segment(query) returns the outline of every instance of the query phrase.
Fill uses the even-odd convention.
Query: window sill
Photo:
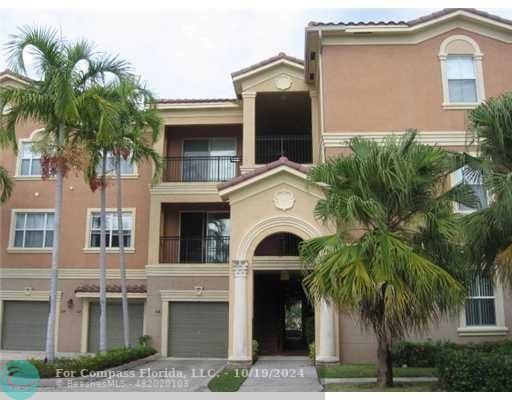
[[[83,248],[83,252],[89,254],[96,254],[100,253],[100,249],[98,248]],[[119,254],[119,249],[117,248],[107,248],[106,251],[107,254]],[[135,253],[135,248],[125,248],[123,253],[130,254]]]
[[[457,329],[458,336],[500,336],[507,335],[509,329],[504,326],[476,326],[472,327],[462,327]]]
[[[17,175],[13,177],[15,181],[43,181],[43,179],[40,175],[34,176],[29,176]],[[45,180],[54,180],[56,179],[52,176]]]
[[[467,110],[476,108],[479,104],[480,103],[443,103],[442,105],[443,109],[448,110]]]
[[[9,253],[52,253],[52,248],[18,248],[10,247],[6,249],[8,254]]]

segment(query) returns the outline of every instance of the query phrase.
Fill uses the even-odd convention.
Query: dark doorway
[[[280,272],[255,272],[254,279],[254,308],[253,329],[254,339],[258,342],[261,355],[282,354],[307,354],[308,344],[314,341],[314,311],[305,294],[302,284],[302,273],[295,271],[282,271]]]

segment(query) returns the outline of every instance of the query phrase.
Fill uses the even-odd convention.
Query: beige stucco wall
[[[428,340],[437,341],[450,341],[458,343],[470,343],[501,340],[512,338],[512,293],[510,289],[504,293],[505,325],[510,331],[505,335],[460,336],[457,331],[460,326],[459,315],[445,317],[440,321],[431,324],[431,327],[420,333],[412,333],[404,339],[406,340],[423,342]],[[376,338],[372,332],[371,328],[367,329],[362,326],[356,317],[342,314],[339,322],[340,336],[341,362],[356,363],[375,362],[377,349]]]
[[[414,128],[427,131],[465,131],[465,110],[446,110],[442,108],[443,98],[440,63],[438,58],[441,42],[449,36],[463,34],[475,39],[484,55],[482,60],[485,90],[487,98],[512,89],[512,76],[509,71],[512,60],[512,44],[504,42],[458,28],[416,44],[382,45],[328,45],[322,49],[324,117],[324,132],[337,132],[402,131],[408,128]]]
[[[93,267],[98,265],[98,253],[85,253],[87,208],[100,208],[99,192],[93,193],[85,182],[81,172],[70,171],[64,182],[63,211],[62,221],[60,267]],[[28,180],[14,179],[14,189],[11,198],[0,207],[0,267],[49,267],[52,255],[48,252],[35,254],[27,252],[8,253],[12,209],[54,209],[54,180],[29,179]],[[123,208],[135,208],[135,252],[126,255],[126,264],[128,268],[144,268],[147,262],[147,248],[149,208],[149,188],[152,176],[150,164],[142,162],[137,165],[138,176],[123,179]],[[8,150],[2,150],[0,154],[1,163],[14,177],[16,166],[16,156]],[[29,138],[32,132],[39,128],[37,124],[28,122],[17,126],[17,139]],[[107,208],[116,208],[116,183],[111,179],[107,191]],[[118,267],[118,254],[108,254],[107,259],[107,267],[112,268]]]
[[[81,346],[82,324],[82,300],[75,296],[75,289],[79,286],[86,284],[91,285],[98,285],[98,279],[60,279],[58,283],[58,289],[62,294],[60,303],[58,320],[59,320],[58,332],[57,351],[62,352],[80,352]],[[12,290],[23,291],[27,288],[31,288],[34,291],[49,291],[49,279],[7,279],[3,278],[1,284],[0,290]],[[133,285],[146,283],[142,280],[130,279],[128,284]],[[108,280],[107,284],[120,284],[119,280]],[[30,301],[30,296],[27,295],[25,300]],[[68,304],[71,299],[72,303]]]

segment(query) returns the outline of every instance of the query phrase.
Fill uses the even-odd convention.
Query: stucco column
[[[243,156],[242,169],[247,168],[254,168],[255,164],[255,149],[256,147],[255,142],[256,120],[255,116],[256,112],[256,92],[242,92],[243,104]]]
[[[319,338],[318,353],[315,360],[319,363],[329,363],[338,362],[339,358],[337,353],[336,338],[336,325],[335,310],[331,302],[326,300],[322,300],[319,305]]]
[[[233,316],[233,330],[232,334],[233,342],[233,352],[230,358],[230,362],[235,363],[242,363],[251,362],[252,357],[249,353],[250,348],[248,341],[248,262],[245,260],[234,260],[232,265],[233,271],[233,290],[234,292],[232,308]]]
[[[321,154],[320,145],[322,138],[321,139],[320,122],[320,113],[318,97],[318,93],[316,90],[312,90],[309,92],[311,104],[311,123],[312,145],[312,162],[315,164],[319,163],[321,159],[320,154]]]
[[[148,264],[152,265],[160,263],[159,257],[160,253],[160,243],[161,225],[162,203],[160,199],[152,195],[150,201],[149,223],[148,244]]]

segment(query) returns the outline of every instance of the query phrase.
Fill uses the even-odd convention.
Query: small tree
[[[465,291],[462,284],[464,273],[459,230],[459,217],[453,213],[453,200],[472,205],[475,200],[467,186],[459,185],[449,190],[443,190],[447,176],[458,167],[458,157],[438,147],[423,145],[415,142],[416,131],[412,131],[400,138],[392,137],[381,143],[355,138],[350,143],[351,155],[333,159],[312,169],[310,179],[315,182],[327,185],[325,199],[318,202],[314,213],[319,219],[334,226],[337,233],[303,242],[300,253],[309,272],[305,279],[306,286],[315,301],[326,299],[334,302],[341,311],[356,314],[364,326],[371,328],[377,337],[378,385],[382,387],[393,385],[392,364],[390,348],[393,340],[402,337],[412,330],[423,328],[444,314],[460,308],[465,298]]]
[[[467,248],[473,264],[486,274],[499,276],[505,284],[512,285],[512,93],[507,93],[496,98],[491,98],[469,112],[470,131],[476,136],[480,149],[479,158],[466,154],[467,163],[472,170],[473,176],[482,180],[490,196],[488,207],[469,214],[466,218]]]
[[[117,186],[117,212],[119,247],[119,259],[122,295],[123,331],[123,340],[126,347],[130,346],[126,270],[124,250],[124,231],[122,214],[123,202],[121,171],[121,159],[129,159],[133,162],[151,161],[154,166],[154,179],[156,180],[161,170],[161,157],[153,148],[153,144],[157,141],[160,133],[161,120],[155,107],[152,94],[139,82],[133,79],[124,79],[111,88],[110,95],[117,108],[117,115],[115,122],[114,138],[112,151],[114,158],[116,182]]]

